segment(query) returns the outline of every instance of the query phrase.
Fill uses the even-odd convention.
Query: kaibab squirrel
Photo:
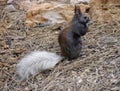
[[[88,27],[91,22],[89,18],[90,17],[88,17],[83,14],[82,13],[80,9],[80,7],[76,6],[75,7],[75,11],[74,9],[75,14],[71,22],[71,25],[64,29],[63,29],[59,35],[58,39],[61,49],[63,57],[64,56],[70,59],[72,59],[76,58],[80,56],[80,52],[82,47],[82,42],[80,37],[86,34],[88,30]]]
[[[79,57],[82,45],[82,42],[80,38],[81,36],[85,35],[88,30],[88,26],[91,22],[91,20],[81,12],[80,7],[75,5],[75,9],[74,11],[75,13],[73,18],[69,26],[61,31],[58,38],[58,41],[61,48],[62,56],[58,55],[57,54],[45,51],[35,51],[27,55],[19,61],[19,62],[16,67],[16,77],[22,80],[27,79],[32,75],[33,76],[37,74],[41,71],[48,69],[54,68],[55,65],[61,61],[64,57],[69,59],[73,59]]]

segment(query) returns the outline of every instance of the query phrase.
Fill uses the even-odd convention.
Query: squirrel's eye
[[[87,16],[84,16],[84,19],[87,19]]]

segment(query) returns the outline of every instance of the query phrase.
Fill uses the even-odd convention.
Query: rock
[[[37,3],[42,3],[46,0],[31,0]]]
[[[8,0],[7,3],[12,3],[14,1],[12,0]]]
[[[11,5],[7,5],[5,9],[9,12],[13,12],[17,10],[16,9],[11,3]]]
[[[102,22],[103,24],[103,22],[108,23],[109,22],[110,23],[115,21],[115,18],[116,20],[119,16],[119,12],[117,12],[118,7],[117,9],[116,4],[120,3],[120,0],[91,0],[90,3],[91,8],[90,12],[91,16],[94,21]]]
[[[89,3],[91,1],[89,0],[70,0],[70,3],[73,4],[85,3]]]

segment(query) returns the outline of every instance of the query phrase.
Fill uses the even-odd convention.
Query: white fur
[[[17,70],[16,74],[18,75],[20,79],[26,79],[30,76],[32,75],[33,76],[37,74],[41,71],[48,69],[54,68],[54,67],[57,63],[63,59],[64,58],[54,53],[43,51],[36,51],[32,52],[24,57],[24,59],[23,57],[17,65]]]

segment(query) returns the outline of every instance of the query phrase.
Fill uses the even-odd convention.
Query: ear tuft
[[[75,9],[74,10],[75,14],[82,14],[80,7],[77,5],[75,5]]]

